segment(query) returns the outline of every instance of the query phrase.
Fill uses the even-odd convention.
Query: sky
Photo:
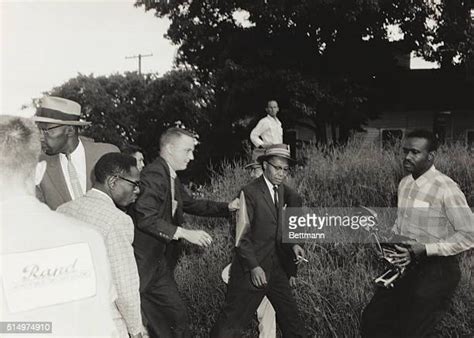
[[[42,93],[62,84],[79,73],[85,74],[106,75],[118,72],[133,71],[138,70],[138,59],[124,59],[138,54],[153,54],[153,57],[142,57],[142,72],[156,72],[162,74],[172,69],[176,48],[171,42],[163,37],[169,25],[168,20],[156,18],[153,12],[145,12],[143,7],[135,8],[132,0],[102,0],[10,1],[0,0],[1,74],[1,113],[28,116],[33,115],[33,109],[20,110],[22,105],[31,103],[32,98],[41,97]]]
[[[13,114],[23,116],[31,116],[34,112],[33,108],[21,110],[22,105],[30,105],[32,98],[41,97],[43,93],[80,74],[108,75],[119,72],[138,70],[138,60],[125,58],[139,54],[153,54],[153,57],[142,57],[142,73],[155,72],[162,74],[172,69],[177,47],[164,37],[169,25],[169,21],[155,17],[153,12],[145,12],[143,7],[135,8],[132,0],[45,0],[16,1],[0,0],[0,48],[0,66],[1,89],[0,100],[1,114]],[[412,68],[429,68],[433,65],[419,60],[412,60]]]

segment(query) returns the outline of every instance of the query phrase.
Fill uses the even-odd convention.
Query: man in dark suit
[[[60,205],[83,195],[92,188],[93,180],[93,169],[96,163],[102,155],[112,152],[119,152],[118,148],[113,145],[104,143],[96,143],[91,139],[78,136],[78,127],[91,124],[80,119],[81,106],[76,102],[62,98],[50,96],[46,96],[41,100],[34,119],[38,126],[41,133],[41,140],[43,151],[40,161],[46,161],[47,165],[46,172],[40,184],[37,188],[37,197],[54,210]]]
[[[269,146],[265,151],[265,155],[260,158],[264,171],[263,175],[243,188],[250,225],[248,231],[244,232],[236,249],[231,268],[230,276],[225,305],[210,335],[221,338],[240,337],[241,332],[249,322],[253,314],[265,295],[276,309],[277,321],[285,337],[305,337],[304,326],[299,318],[296,303],[290,288],[289,277],[295,273],[293,259],[299,262],[304,260],[304,251],[301,246],[282,243],[282,210],[289,199],[295,199],[296,192],[282,183],[289,169],[290,152],[288,146],[282,144]]]
[[[193,244],[206,247],[212,243],[212,237],[204,231],[187,229],[183,227],[184,219],[183,212],[201,216],[227,216],[234,208],[236,201],[229,203],[216,202],[205,200],[195,200],[188,194],[176,175],[176,171],[184,170],[190,161],[194,159],[193,154],[196,141],[193,134],[179,128],[170,128],[160,137],[160,156],[155,161],[144,168],[141,174],[140,195],[132,212],[136,224],[134,245],[140,279],[140,288],[143,313],[148,324],[150,336],[163,338],[170,337],[189,337],[187,310],[179,295],[173,274],[179,255],[178,241],[183,239]]]

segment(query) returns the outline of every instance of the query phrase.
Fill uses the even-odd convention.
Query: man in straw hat
[[[95,164],[102,155],[112,152],[119,152],[118,148],[113,145],[104,143],[96,143],[88,138],[79,137],[78,131],[79,127],[91,124],[80,119],[81,107],[77,102],[58,97],[46,96],[41,99],[34,118],[41,133],[41,141],[44,154],[41,159],[47,162],[46,172],[37,190],[38,198],[47,204],[53,211],[60,205],[81,196],[92,187],[92,175]]]
[[[262,300],[256,311],[258,324],[259,338],[272,338],[276,337],[276,325],[275,310],[266,296]],[[251,162],[244,166],[244,169],[248,170],[249,176],[253,179],[259,178],[263,173],[262,164],[257,159],[264,154],[264,149],[257,148],[253,150]],[[284,199],[288,207],[301,207],[302,205],[300,197],[292,191],[285,191],[287,194]],[[236,242],[238,245],[240,232],[242,231],[238,229],[245,226],[246,215],[242,215],[247,212],[245,207],[238,210],[237,217]],[[229,278],[231,264],[228,264],[222,272],[222,279],[227,285]],[[296,287],[296,266],[291,262],[295,266],[289,280],[292,287]],[[245,197],[241,197],[240,203],[242,203]]]
[[[259,177],[263,174],[263,170],[261,164],[257,159],[262,155],[264,155],[264,150],[259,148],[253,149],[251,162],[244,166],[244,169],[248,170],[251,178],[255,178],[254,179]]]
[[[285,337],[306,337],[304,326],[299,318],[296,302],[290,290],[289,276],[295,275],[293,259],[298,263],[305,259],[305,253],[301,246],[282,243],[282,212],[288,201],[298,194],[283,183],[285,177],[288,173],[291,160],[289,146],[282,144],[267,147],[263,156],[258,159],[263,168],[263,175],[253,181],[242,189],[241,201],[245,200],[245,205],[240,206],[247,209],[248,226],[241,233],[236,244],[235,253],[230,271],[230,276],[225,305],[211,333],[211,337],[233,337],[240,336],[241,331],[245,328],[254,313],[265,296],[270,300],[277,314],[277,321]]]

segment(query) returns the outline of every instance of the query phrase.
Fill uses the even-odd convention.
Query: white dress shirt
[[[280,121],[277,117],[273,117],[268,115],[261,119],[256,126],[250,133],[250,138],[253,144],[257,147],[268,145],[277,144],[283,144],[283,132],[282,125]]]
[[[263,175],[265,182],[269,190],[270,194],[272,198],[272,200],[275,204],[274,187],[275,185],[270,182],[265,176],[266,175]]]
[[[84,193],[86,192],[87,186],[86,160],[84,147],[80,139],[77,148],[71,153],[71,159],[78,176],[80,184]],[[59,155],[62,170],[66,183],[68,189],[72,198],[74,199],[74,194],[72,188],[68,170],[68,161],[65,154],[61,153]]]

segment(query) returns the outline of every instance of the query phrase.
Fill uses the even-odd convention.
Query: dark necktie
[[[278,216],[278,188],[278,187],[279,186],[275,185],[273,187],[273,193],[275,208]]]

